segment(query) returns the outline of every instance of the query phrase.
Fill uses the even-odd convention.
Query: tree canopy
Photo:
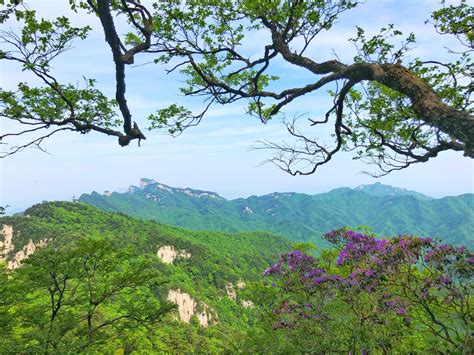
[[[321,59],[311,53],[322,33],[331,29],[342,13],[361,5],[359,0],[330,0],[292,1],[248,0],[157,1],[152,3],[136,0],[69,0],[71,8],[98,17],[113,58],[116,86],[115,98],[110,98],[94,87],[95,79],[86,79],[83,87],[63,82],[56,78],[51,62],[69,48],[72,41],[86,39],[91,27],[74,27],[66,16],[50,20],[38,18],[35,11],[21,0],[1,0],[0,23],[18,21],[21,31],[3,30],[0,34],[2,45],[0,60],[17,62],[42,81],[43,85],[36,87],[21,82],[15,90],[0,90],[0,116],[19,124],[19,129],[0,133],[0,139],[8,148],[2,152],[3,158],[31,146],[40,147],[45,139],[61,131],[96,132],[117,137],[121,147],[147,138],[133,120],[126,98],[126,68],[140,55],[146,55],[169,72],[180,71],[186,78],[181,91],[185,96],[201,96],[204,105],[201,112],[195,113],[178,102],[159,109],[149,116],[149,129],[166,129],[172,134],[178,134],[188,127],[198,124],[212,105],[224,105],[243,100],[247,105],[247,113],[265,123],[276,117],[282,117],[289,103],[319,91],[328,91],[328,107],[322,118],[305,117],[312,130],[301,129],[301,121],[287,119],[286,128],[295,141],[289,145],[266,141],[263,146],[274,151],[271,162],[293,175],[312,174],[320,166],[330,161],[335,154],[344,151],[354,151],[354,157],[378,164],[380,175],[428,160],[447,150],[461,151],[467,157],[474,157],[474,125],[471,76],[474,33],[473,26],[474,10],[466,0],[460,0],[457,5],[449,5],[442,0],[439,10],[425,16],[440,36],[451,35],[459,39],[459,48],[447,49],[452,60],[443,62],[429,58],[410,58],[407,54],[417,41],[412,33],[405,35],[392,24],[388,24],[375,36],[368,35],[363,27],[357,27],[347,45],[357,47],[357,54],[350,63],[343,63],[337,55]],[[285,87],[289,79],[274,70],[275,63],[283,61],[306,72],[310,83]],[[261,44],[259,57],[249,52],[245,41],[261,32],[268,41]],[[330,127],[332,132],[321,140],[320,136],[321,126]],[[23,137],[22,144],[8,145],[10,138]],[[118,27],[122,18],[128,22],[127,34]]]
[[[339,352],[358,353],[379,352],[419,352],[440,351],[462,353],[472,348],[472,302],[470,298],[472,287],[468,285],[473,275],[472,252],[462,247],[458,248],[439,243],[431,239],[402,235],[387,240],[346,229],[340,229],[327,233],[324,237],[337,248],[324,251],[318,259],[304,253],[307,246],[283,255],[275,265],[265,270],[264,274],[269,280],[259,290],[259,298],[265,300],[267,305],[271,304],[272,311],[265,314],[266,327],[272,330],[279,341],[271,340],[262,337],[258,340],[276,353]]]

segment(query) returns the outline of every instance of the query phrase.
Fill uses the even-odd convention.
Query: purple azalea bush
[[[273,326],[275,330],[284,329],[288,335],[300,328],[319,330],[315,333],[341,339],[330,343],[331,349],[319,349],[323,351],[407,351],[416,346],[420,350],[465,351],[473,346],[474,319],[472,295],[473,291],[474,259],[472,252],[465,248],[438,243],[434,239],[403,235],[387,239],[379,239],[369,235],[345,229],[339,229],[327,233],[324,238],[337,248],[331,257],[313,257],[298,250],[283,254],[276,264],[264,271],[272,286],[279,289],[279,300],[273,308]],[[345,329],[343,324],[352,325],[352,329]],[[335,349],[334,344],[339,342],[341,348]]]

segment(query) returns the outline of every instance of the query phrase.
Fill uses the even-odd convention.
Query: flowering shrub
[[[382,239],[345,229],[339,229],[326,234],[325,238],[336,247],[336,252],[324,254],[317,259],[298,250],[283,255],[275,265],[264,271],[264,275],[271,279],[271,287],[280,288],[279,297],[273,308],[273,329],[286,329],[287,338],[294,332],[301,335],[298,330],[313,331],[313,336],[330,337],[332,341],[318,339],[318,351],[367,351],[371,350],[390,351],[412,350],[415,345],[420,350],[465,351],[474,345],[472,335],[474,321],[472,295],[473,291],[474,255],[466,248],[440,244],[431,239],[404,235],[388,239]],[[314,340],[311,346],[302,351],[316,350]],[[350,323],[353,328],[345,329]]]

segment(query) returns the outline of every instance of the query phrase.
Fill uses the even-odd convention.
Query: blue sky
[[[141,177],[149,177],[169,185],[196,188],[215,191],[228,198],[258,195],[279,191],[295,191],[313,194],[344,186],[353,187],[378,181],[396,186],[414,190],[436,197],[474,192],[474,162],[458,153],[444,153],[430,163],[420,164],[377,180],[361,172],[375,168],[352,160],[349,153],[342,153],[312,176],[292,177],[269,164],[260,165],[271,154],[266,151],[249,149],[259,140],[281,141],[290,140],[278,119],[265,125],[246,115],[241,103],[226,107],[215,107],[199,126],[188,130],[176,139],[157,131],[148,132],[146,141],[139,148],[134,144],[124,148],[118,146],[116,139],[98,134],[65,134],[54,137],[44,144],[49,154],[30,149],[0,161],[0,205],[11,205],[10,212],[18,211],[43,200],[70,199],[84,192],[121,189],[138,182]],[[444,46],[453,46],[457,43],[435,34],[431,26],[423,24],[431,10],[437,7],[436,0],[369,0],[357,9],[344,15],[332,31],[322,35],[308,51],[308,56],[328,58],[334,50],[343,61],[349,62],[355,52],[347,39],[355,35],[355,25],[363,26],[369,33],[374,33],[383,26],[393,22],[406,33],[414,31],[419,42],[410,55],[430,59],[446,59]],[[97,86],[112,98],[114,94],[114,70],[110,53],[96,19],[85,14],[68,13],[73,23],[92,25],[95,29],[87,41],[74,43],[74,47],[55,62],[54,72],[61,80],[80,84],[83,75],[99,80]],[[150,113],[173,102],[177,102],[197,110],[201,102],[183,97],[177,92],[182,78],[178,74],[166,75],[162,66],[143,65],[152,58],[145,56],[138,60],[137,66],[127,69],[127,97],[135,120],[146,128],[145,117]],[[301,98],[286,110],[288,116],[303,113],[316,117],[323,114],[330,106],[330,99],[324,92]],[[313,80],[306,74],[280,61],[275,68],[282,79],[278,85],[290,87]],[[21,73],[16,66],[2,63],[0,69],[0,87],[7,89],[12,88],[20,81],[35,82],[27,73]],[[67,10],[67,0],[31,1],[45,17],[60,15]],[[245,49],[249,55],[257,54],[267,36],[262,32],[247,40]],[[2,133],[12,126],[7,122],[0,122]],[[317,135],[325,132],[310,132]]]

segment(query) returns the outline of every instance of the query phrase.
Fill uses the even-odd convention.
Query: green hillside
[[[262,196],[254,196],[232,200],[227,200],[212,192],[189,189],[173,188],[149,179],[142,179],[140,187],[133,186],[125,193],[100,194],[96,192],[82,195],[79,200],[107,211],[121,212],[131,216],[159,221],[159,222],[196,230],[245,231],[265,230],[288,238],[294,241],[312,241],[324,246],[321,236],[327,231],[344,226],[368,226],[376,233],[382,235],[411,234],[428,237],[435,237],[449,243],[474,247],[474,194],[434,199],[419,193],[380,184],[366,185],[354,189],[342,188],[315,195],[309,195],[298,193],[274,193]]]
[[[229,350],[251,326],[254,309],[243,307],[245,299],[240,298],[238,284],[260,280],[262,271],[278,259],[280,254],[291,249],[288,240],[263,233],[232,233],[191,231],[133,218],[120,214],[108,213],[82,203],[53,202],[34,206],[25,211],[24,216],[0,217],[0,226],[5,240],[9,229],[13,232],[13,249],[8,251],[6,244],[0,245],[6,263],[11,262],[32,243],[38,247],[15,272],[2,273],[9,281],[1,284],[2,300],[0,307],[3,333],[0,337],[0,348],[8,352],[43,352],[45,333],[54,352],[86,351],[78,345],[87,343],[85,315],[87,308],[85,265],[94,259],[94,273],[97,261],[97,280],[103,280],[93,290],[96,295],[103,284],[105,296],[115,288],[109,285],[115,280],[124,289],[97,307],[95,324],[123,317],[122,301],[127,311],[134,304],[128,295],[134,295],[137,309],[133,309],[134,321],[141,314],[156,306],[155,315],[169,307],[169,293],[172,289],[181,295],[186,294],[194,300],[197,313],[191,319],[191,325],[176,321],[177,309],[165,315],[158,325],[145,326],[126,318],[127,323],[118,322],[113,327],[97,326],[101,331],[94,332],[89,349],[95,351],[114,348],[152,349],[162,351],[188,352],[197,349],[207,352]],[[70,280],[69,298],[64,296],[65,304],[61,309],[62,318],[56,321],[54,331],[47,332],[51,302],[48,291],[59,289],[50,279],[61,272]],[[188,257],[178,257],[170,264],[161,263],[157,255],[158,247],[168,246],[186,253]],[[139,280],[146,275],[153,275],[153,282],[137,286],[122,283]],[[209,326],[201,326],[198,312],[204,312]],[[235,294],[234,300],[229,295],[229,284]],[[69,323],[73,320],[77,323],[71,328]],[[121,333],[122,326],[128,330]],[[70,271],[62,271],[61,266]]]
[[[288,240],[262,232],[233,233],[194,231],[159,224],[153,221],[136,219],[122,214],[105,212],[82,203],[54,202],[32,206],[22,216],[0,217],[0,328],[0,348],[3,353],[33,354],[100,353],[112,354],[187,353],[261,353],[283,354],[383,352],[388,349],[395,353],[428,353],[436,350],[445,353],[464,353],[472,347],[472,324],[469,311],[472,307],[473,254],[467,249],[435,244],[432,240],[406,236],[385,240],[347,230],[334,231],[326,236],[335,248],[322,251],[316,258],[308,254],[310,245],[300,243],[293,252]]]

